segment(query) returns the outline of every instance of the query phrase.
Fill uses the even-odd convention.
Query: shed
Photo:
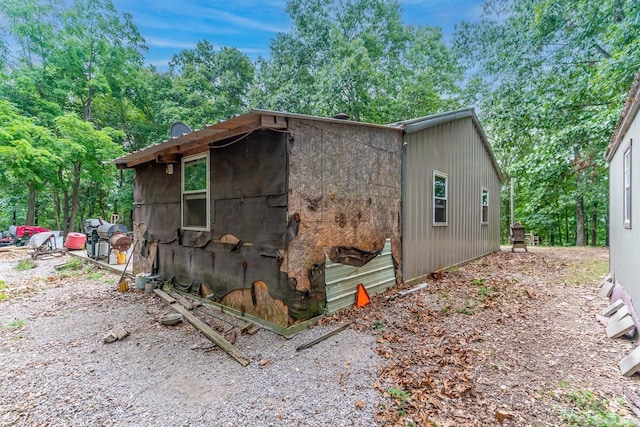
[[[381,292],[406,278],[415,279],[433,270],[456,264],[499,248],[499,171],[472,108],[383,126],[338,119],[260,110],[255,110],[144,149],[115,160],[119,168],[134,168],[134,230],[138,248],[133,260],[135,272],[153,272],[183,291],[190,292],[286,335],[313,318],[352,303],[358,281],[374,293]],[[403,268],[404,255],[410,262],[410,269]]]
[[[637,261],[640,256],[640,224],[635,217],[640,210],[640,173],[640,155],[634,153],[640,140],[640,117],[638,113],[640,106],[640,72],[638,72],[630,90],[607,149],[605,158],[609,165],[609,211],[610,271],[615,280],[628,296],[633,303],[634,313],[638,308],[637,304],[640,299],[640,265]]]

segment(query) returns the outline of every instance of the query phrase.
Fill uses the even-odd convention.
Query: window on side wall
[[[631,186],[632,172],[632,156],[631,156],[632,140],[624,153],[624,185],[623,204],[623,208],[624,228],[631,228],[631,206],[632,190]]]
[[[206,153],[201,155],[186,157],[182,159],[182,228],[193,230],[208,230],[210,222],[209,183],[209,155]]]
[[[433,226],[443,226],[448,224],[448,178],[446,174],[433,170]]]
[[[486,224],[488,223],[489,205],[489,192],[487,188],[483,187],[482,189],[481,187],[481,222],[482,224]]]

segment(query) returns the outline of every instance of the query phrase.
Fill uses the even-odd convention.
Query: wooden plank
[[[181,295],[176,292],[172,292],[170,295],[183,305],[187,310],[192,310],[194,307],[185,297]]]
[[[234,346],[230,343],[222,336],[209,327],[209,326],[199,319],[188,310],[180,304],[176,304],[176,300],[159,289],[154,289],[154,293],[162,298],[170,306],[176,311],[184,316],[186,320],[199,330],[212,341],[243,366],[247,366],[250,362],[250,360],[241,355]]]
[[[296,348],[296,351],[300,351],[310,347],[336,334],[348,328],[351,324],[351,322],[348,323],[343,325],[323,335],[308,343],[302,345]]]

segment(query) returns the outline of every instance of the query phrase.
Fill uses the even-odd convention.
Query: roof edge
[[[636,75],[632,84],[613,132],[608,146],[604,156],[605,160],[610,163],[622,142],[622,139],[631,125],[640,108],[640,69]]]

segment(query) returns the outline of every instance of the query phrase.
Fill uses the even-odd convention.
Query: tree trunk
[[[74,179],[72,188],[71,203],[71,208],[69,220],[69,231],[75,231],[75,227],[76,217],[78,207],[79,199],[80,175],[81,168],[81,164],[74,164],[73,171],[73,175]]]
[[[591,246],[597,246],[597,206],[598,205],[594,204],[594,209],[592,215],[592,221],[591,240]]]
[[[58,230],[62,230],[61,226],[61,222],[60,218],[61,214],[61,205],[60,198],[58,192],[54,190],[52,197],[53,197],[54,205],[54,211],[56,223],[56,229]]]
[[[576,246],[586,246],[585,235],[585,220],[584,203],[584,199],[582,195],[579,195],[576,200]]]
[[[25,223],[25,225],[34,225],[35,215],[36,198],[37,194],[33,187],[33,186],[30,182],[29,185],[28,208]]]

